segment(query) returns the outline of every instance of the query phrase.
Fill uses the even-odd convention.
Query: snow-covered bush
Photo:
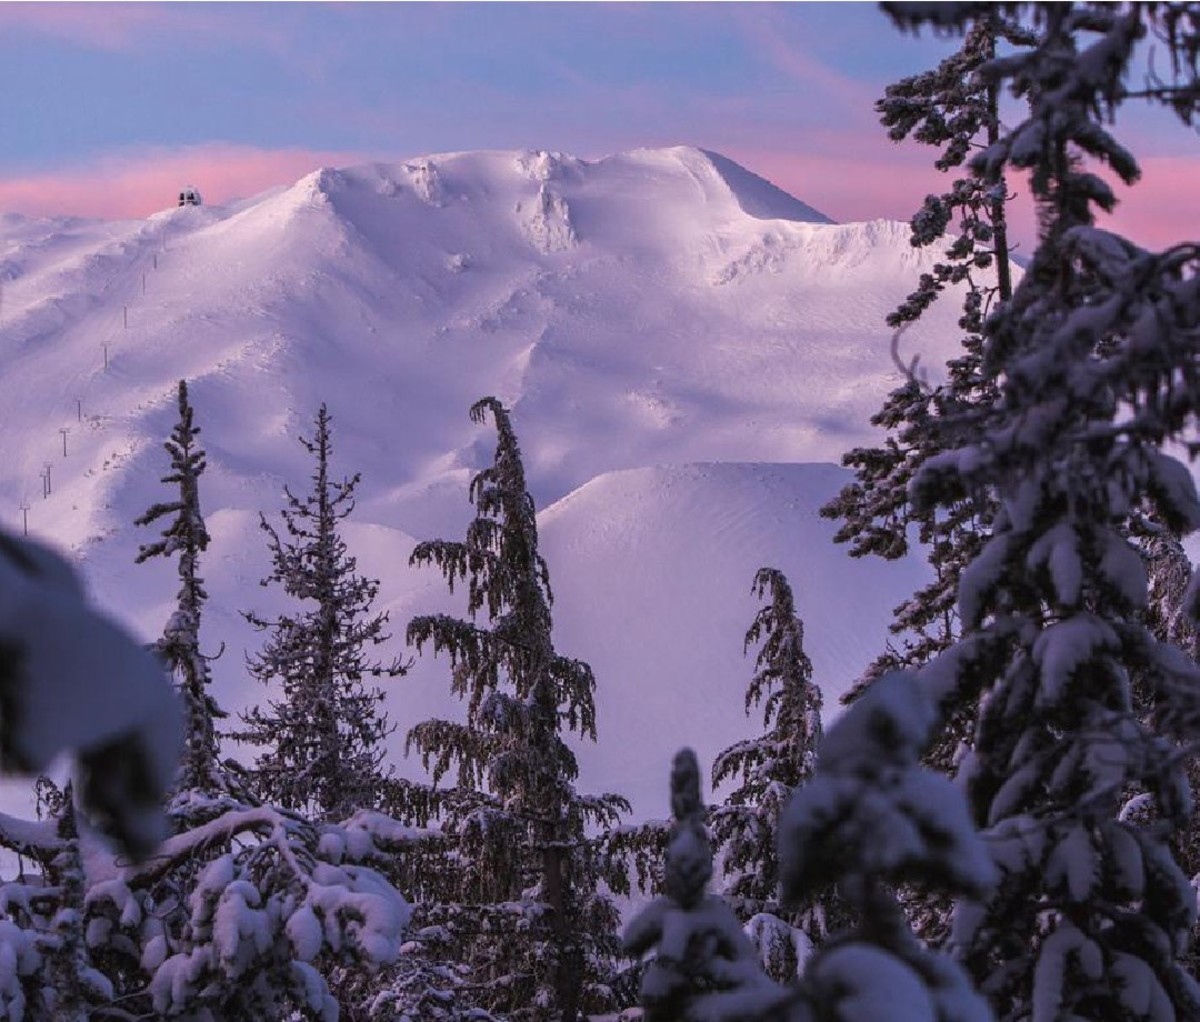
[[[151,861],[117,871],[111,879],[93,884],[87,893],[88,943],[97,953],[124,954],[128,985],[124,1000],[159,1014],[204,1017],[205,1010],[221,1021],[285,1018],[292,1009],[322,1021],[338,1018],[338,1006],[325,977],[333,970],[347,968],[371,972],[396,961],[410,913],[407,903],[372,865],[383,855],[374,839],[374,825],[347,827],[311,824],[292,812],[268,806],[245,806],[223,797],[201,814],[211,818],[165,841]]]

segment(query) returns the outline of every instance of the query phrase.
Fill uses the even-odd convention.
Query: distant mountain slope
[[[588,645],[584,610],[570,610],[579,574],[595,592],[620,581],[605,575],[640,532],[613,492],[658,526],[644,537],[645,624],[661,614],[651,581],[685,576],[698,594],[705,565],[718,565],[728,530],[705,534],[699,552],[676,541],[675,470],[650,468],[695,463],[829,462],[872,436],[867,420],[897,378],[882,320],[938,255],[909,246],[907,226],[888,222],[838,225],[730,160],[693,148],[634,151],[591,162],[545,151],[461,153],[312,173],[294,185],[224,207],[172,208],[141,222],[0,219],[0,412],[9,456],[0,464],[0,517],[19,528],[24,503],[32,532],[73,550],[115,611],[154,632],[175,589],[168,574],[131,566],[140,537],[129,524],[161,491],[175,380],[188,378],[210,463],[202,499],[220,537],[203,568],[214,595],[210,643],[230,647],[215,669],[227,699],[245,702],[240,653],[249,638],[235,611],[265,594],[255,584],[263,562],[256,512],[277,508],[283,483],[302,489],[311,470],[296,438],[323,400],[334,414],[336,467],[365,475],[355,527],[367,571],[384,579],[401,634],[414,582],[402,565],[414,539],[457,534],[467,519],[466,480],[487,458],[492,439],[466,419],[471,401],[492,393],[513,407],[534,493],[541,507],[562,501],[546,518],[565,634],[607,664],[605,649]],[[823,532],[790,520],[787,500],[811,511],[834,477],[811,468],[787,480],[796,493],[778,506],[761,467],[705,470],[716,508],[761,498],[779,519],[742,537],[744,557],[722,577],[718,628],[699,613],[670,617],[669,641],[723,663],[721,686],[737,662],[752,570],[773,557],[803,569],[796,588],[818,593],[887,569],[853,565]],[[879,647],[858,622],[879,633],[897,588],[844,633],[829,618],[811,634],[824,682],[837,690]],[[955,348],[955,303],[949,298],[904,338],[905,354],[937,367]],[[596,503],[627,522],[604,549],[577,510]],[[634,679],[630,660],[615,660],[616,691],[630,694],[655,681]],[[670,703],[690,677],[673,667],[662,683]],[[395,705],[404,725],[426,705],[415,695]],[[726,737],[743,724],[725,711],[709,720]],[[612,736],[620,708],[605,701],[605,730]],[[53,493],[42,497],[47,465]]]
[[[754,660],[743,656],[743,637],[760,605],[749,590],[757,568],[770,565],[784,570],[792,583],[817,681],[828,699],[827,718],[840,712],[838,698],[884,646],[893,609],[927,578],[925,566],[912,560],[887,566],[847,558],[832,542],[833,524],[819,518],[818,509],[849,479],[849,472],[831,465],[701,464],[633,470],[601,475],[541,515],[543,544],[556,590],[556,636],[561,650],[589,661],[597,675],[600,741],[580,754],[584,775],[594,788],[607,784],[634,797],[641,813],[666,816],[666,783],[670,757],[678,746],[693,745],[706,765],[719,750],[753,731],[761,732],[761,710],[747,717],[742,707]]]

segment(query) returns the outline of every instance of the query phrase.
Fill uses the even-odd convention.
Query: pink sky
[[[196,184],[207,202],[222,203],[234,198],[248,197],[275,186],[290,184],[318,167],[360,162],[363,157],[350,153],[296,149],[263,150],[241,145],[204,144],[173,151],[150,148],[117,156],[104,156],[91,165],[61,171],[0,178],[0,208],[37,216],[66,215],[120,219],[143,218],[174,204],[176,194],[183,185]]]
[[[212,143],[171,150],[152,148],[101,157],[93,165],[46,173],[0,177],[0,208],[37,216],[66,215],[109,218],[143,218],[172,204],[179,187],[195,183],[210,204],[248,197],[275,186],[288,185],[320,166],[349,165],[376,157],[354,152],[297,148],[259,149],[251,146]],[[921,146],[895,146],[884,139],[845,147],[843,156],[815,150],[811,156],[767,149],[729,149],[729,156],[839,221],[882,218],[907,219],[927,192],[943,188],[947,179],[928,164]],[[1117,190],[1122,202],[1108,224],[1144,246],[1159,248],[1191,238],[1200,219],[1200,157],[1143,157],[1143,179],[1134,188]],[[1019,196],[1013,210],[1014,231],[1028,252],[1032,244],[1034,225],[1031,203]],[[819,148],[839,150],[826,139]]]

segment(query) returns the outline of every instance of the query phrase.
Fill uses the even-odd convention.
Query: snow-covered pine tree
[[[1012,296],[1006,210],[1007,192],[1002,172],[991,178],[964,168],[971,154],[999,138],[998,87],[978,73],[995,55],[998,42],[1030,46],[1033,36],[992,6],[973,19],[960,49],[935,68],[891,85],[875,107],[894,142],[912,139],[941,149],[934,166],[942,172],[959,172],[943,194],[929,195],[912,221],[912,245],[922,247],[944,243],[951,228],[957,232],[932,272],[921,275],[917,288],[886,320],[898,333],[921,317],[948,287],[965,287],[960,325],[964,333],[963,354],[949,363],[947,381],[934,387],[909,374],[871,421],[888,432],[882,447],[853,449],[842,460],[857,476],[821,513],[842,522],[834,540],[850,544],[852,556],[877,555],[891,560],[908,554],[911,527],[925,550],[935,577],[897,609],[891,631],[903,637],[903,647],[885,652],[867,672],[864,684],[892,667],[920,665],[953,643],[959,630],[954,598],[960,571],[984,542],[992,508],[987,492],[966,494],[954,504],[925,514],[914,508],[909,497],[910,481],[928,457],[960,442],[973,423],[966,412],[992,401],[992,383],[979,372],[981,324],[989,311]],[[959,742],[970,730],[971,712],[953,715],[930,754],[932,763],[950,771]]]
[[[713,843],[722,853],[723,893],[759,951],[768,975],[781,983],[797,976],[809,949],[827,935],[825,904],[816,891],[803,905],[781,906],[777,852],[778,825],[782,808],[794,789],[812,777],[821,730],[821,692],[812,680],[812,666],[803,646],[803,625],[796,613],[792,590],[783,572],[764,567],[755,574],[752,592],[766,603],[756,615],[744,638],[744,652],[758,646],[754,671],[745,696],[746,714],[761,704],[766,734],[738,742],[717,755],[712,767],[713,788],[728,780],[741,782],[711,814]]]
[[[965,973],[946,956],[927,950],[914,938],[890,889],[897,885],[930,886],[978,898],[987,894],[997,874],[970,822],[962,796],[948,780],[922,767],[921,754],[936,727],[936,710],[913,676],[896,673],[882,677],[845,713],[824,738],[815,775],[795,792],[783,811],[779,827],[779,859],[784,901],[796,905],[834,883],[845,893],[857,922],[809,957],[800,984],[778,985],[763,973],[756,953],[727,904],[705,891],[713,870],[695,759],[688,749],[677,755],[672,776],[672,805],[676,823],[667,855],[666,892],[629,923],[624,940],[629,954],[655,954],[645,967],[641,996],[650,1022],[984,1022],[991,1018],[985,1001],[973,992]]]
[[[225,1022],[260,1022],[264,1019],[299,1019],[336,1022],[340,1009],[329,981],[372,974],[396,961],[410,913],[407,903],[376,869],[390,864],[396,824],[381,815],[354,818],[345,825],[316,824],[273,806],[239,804],[222,795],[195,815],[206,820],[172,836],[143,864],[112,869],[91,884],[86,897],[88,947],[119,986],[117,1001],[104,1012],[118,1017],[210,1019]],[[176,877],[188,879],[181,893]]]
[[[1200,662],[1200,632],[1188,610],[1188,592],[1193,570],[1179,537],[1157,521],[1160,516],[1148,513],[1134,515],[1131,521],[1131,531],[1146,567],[1148,580],[1148,602],[1146,610],[1146,623],[1157,640],[1176,646],[1195,662]],[[1187,825],[1172,836],[1171,847],[1176,859],[1200,897],[1200,814],[1194,813]],[[1144,792],[1134,791],[1121,810],[1122,819],[1142,825],[1154,826],[1157,815],[1153,802]],[[1200,923],[1193,927],[1191,946],[1181,960],[1190,975],[1200,976]],[[1193,793],[1200,791],[1200,755],[1193,749],[1187,751],[1186,768],[1189,784]],[[1144,687],[1135,676],[1133,680],[1135,705],[1145,716],[1153,712]]]
[[[576,792],[577,763],[562,731],[595,740],[594,677],[586,663],[560,655],[553,647],[549,572],[539,550],[534,503],[527,490],[519,445],[508,411],[492,396],[473,404],[470,418],[480,424],[490,416],[498,432],[494,461],[472,479],[469,496],[477,511],[463,542],[436,540],[417,545],[410,563],[438,567],[452,589],[459,579],[466,581],[469,621],[443,615],[418,617],[408,625],[408,643],[450,656],[453,692],[466,702],[466,723],[431,719],[412,728],[407,739],[434,775],[435,789],[406,792],[440,817],[445,831],[455,842],[460,870],[433,918],[464,934],[480,1005],[515,1020],[576,1022],[583,1011],[606,1007],[616,952],[616,910],[601,886],[623,887],[625,874],[608,868],[587,828],[612,826],[630,806],[618,795],[584,796]],[[457,784],[449,789],[436,786],[452,770]]]
[[[18,857],[19,870],[14,878],[0,881],[0,1017],[18,1022],[87,1022],[93,1009],[109,1004],[113,995],[112,985],[95,965],[85,939],[85,906],[86,880],[71,782],[61,790],[44,776],[37,781],[38,822],[25,822],[6,817],[0,822],[0,846]]]
[[[112,1000],[114,991],[112,982],[93,964],[91,951],[86,940],[86,899],[87,880],[75,810],[73,786],[69,781],[57,798],[53,816],[60,845],[58,852],[47,865],[46,879],[58,889],[58,905],[49,920],[50,941],[45,956],[42,997],[42,1016],[60,1022],[86,1022],[93,1017],[93,1009]]]
[[[674,822],[665,858],[664,893],[637,915],[626,928],[623,941],[625,953],[638,958],[654,952],[643,973],[640,994],[647,1022],[718,1022],[735,1019],[756,1022],[790,1019],[791,993],[770,979],[762,969],[759,953],[744,932],[728,904],[707,889],[713,873],[713,853],[706,828],[699,767],[693,750],[684,748],[675,757],[671,771],[670,800]]]
[[[1029,116],[973,160],[978,173],[993,178],[1005,167],[1027,172],[1040,215],[1039,245],[1021,284],[985,325],[982,371],[998,388],[983,434],[963,446],[925,461],[914,482],[914,501],[926,509],[950,506],[966,493],[995,492],[998,502],[992,535],[961,576],[958,597],[964,636],[923,671],[923,682],[940,701],[983,701],[972,755],[962,764],[973,813],[1002,872],[999,890],[981,911],[959,907],[953,940],[1001,1019],[1171,1019],[1200,1017],[1200,989],[1178,962],[1196,917],[1196,897],[1169,852],[1166,837],[1192,810],[1178,745],[1200,737],[1200,669],[1173,646],[1156,641],[1143,623],[1147,572],[1128,538],[1127,517],[1149,497],[1167,527],[1182,533],[1200,527],[1200,505],[1190,473],[1161,447],[1195,425],[1200,406],[1200,248],[1190,243],[1152,254],[1095,225],[1095,212],[1115,206],[1114,190],[1084,163],[1088,160],[1128,186],[1140,175],[1136,160],[1106,126],[1126,98],[1135,49],[1150,29],[1160,35],[1183,78],[1178,87],[1155,89],[1189,120],[1197,108],[1198,17],[1195,5],[1023,4],[1040,31],[1036,48],[991,62],[981,73],[1029,102]],[[902,25],[963,22],[987,4],[889,6]],[[1145,790],[1158,807],[1158,826],[1145,829],[1117,816],[1130,787]],[[1157,734],[1136,713],[1132,677],[1144,684]]]
[[[176,609],[153,648],[176,677],[184,709],[185,745],[177,786],[180,791],[195,791],[212,794],[229,788],[229,778],[220,763],[219,743],[215,722],[224,717],[211,692],[211,675],[207,659],[201,651],[199,636],[203,606],[208,596],[199,573],[199,556],[208,547],[209,535],[200,509],[199,480],[206,467],[205,453],[196,441],[201,429],[194,425],[194,415],[185,381],[180,380],[177,389],[178,420],[164,446],[170,458],[170,471],[161,481],[178,489],[177,499],[152,505],[134,524],[147,527],[164,518],[171,518],[159,541],[141,545],[135,562],[140,564],[153,557],[175,557],[180,584]]]
[[[990,1022],[988,1004],[974,992],[964,971],[947,956],[930,950],[915,938],[893,893],[896,888],[917,888],[958,894],[972,903],[988,895],[997,878],[986,848],[971,825],[964,800],[949,780],[922,767],[922,756],[939,724],[937,711],[913,675],[895,672],[881,677],[824,735],[815,776],[798,790],[782,812],[779,849],[784,900],[796,902],[836,881],[856,924],[827,943],[807,962],[800,994],[808,1012],[793,1017],[834,1022]]]
[[[385,740],[394,729],[381,709],[382,691],[365,687],[363,677],[396,677],[407,669],[398,659],[387,664],[369,659],[366,650],[387,640],[387,614],[371,614],[379,583],[360,575],[341,533],[341,523],[352,513],[359,474],[337,481],[330,477],[332,420],[324,403],[317,413],[313,438],[298,438],[315,461],[311,493],[299,499],[285,486],[286,506],[281,513],[288,537],[283,539],[263,515],[260,526],[268,535],[273,567],[263,585],[279,585],[300,607],[272,621],[250,611],[243,616],[257,628],[270,632],[262,650],[249,659],[250,674],[266,685],[278,684],[280,694],[243,715],[244,729],[233,736],[262,750],[247,777],[260,799],[323,821],[345,818],[360,808],[378,808],[386,787]]]

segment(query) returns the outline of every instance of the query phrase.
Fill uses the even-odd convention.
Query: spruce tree
[[[177,789],[211,794],[228,788],[228,778],[220,764],[218,739],[215,722],[225,716],[212,695],[208,659],[201,653],[199,635],[203,607],[207,597],[199,571],[199,557],[211,541],[199,505],[199,480],[206,467],[205,453],[196,442],[201,429],[194,425],[194,413],[189,401],[186,381],[179,381],[177,390],[178,420],[164,446],[171,460],[170,471],[161,481],[178,489],[178,499],[153,505],[133,523],[145,527],[170,516],[161,539],[141,546],[135,562],[140,564],[153,557],[176,557],[180,584],[176,608],[154,649],[177,679],[184,709],[185,743]]]
[[[745,696],[746,713],[761,704],[766,734],[739,742],[718,754],[712,767],[713,788],[727,780],[739,780],[738,786],[712,814],[713,843],[723,851],[724,896],[752,937],[771,977],[781,982],[794,977],[809,947],[827,935],[826,907],[818,898],[785,911],[780,903],[777,845],[779,816],[792,791],[812,777],[821,733],[821,692],[812,680],[812,665],[803,648],[803,624],[796,614],[792,590],[783,572],[766,567],[757,571],[751,591],[759,598],[767,598],[744,637],[744,652],[758,645],[754,672]]]
[[[1161,524],[1151,508],[1136,515],[1131,520],[1131,531],[1147,571],[1148,597],[1145,621],[1156,640],[1176,646],[1194,662],[1200,663],[1200,631],[1188,610],[1189,592],[1193,570],[1179,537]],[[1194,813],[1188,823],[1171,837],[1171,848],[1177,862],[1200,896],[1200,814]],[[1158,816],[1152,798],[1144,791],[1133,790],[1121,811],[1121,818],[1141,826],[1156,827]],[[1200,976],[1200,924],[1193,926],[1191,945],[1180,960],[1192,976]],[[1195,749],[1184,747],[1185,767],[1192,794],[1200,791],[1200,758]],[[1145,685],[1133,678],[1135,705],[1149,726],[1153,726],[1153,706]]]
[[[1166,838],[1192,809],[1177,743],[1200,737],[1200,669],[1176,648],[1153,638],[1145,624],[1147,573],[1128,537],[1128,516],[1149,498],[1167,527],[1181,533],[1200,527],[1200,504],[1189,472],[1161,448],[1195,424],[1200,407],[1196,354],[1200,325],[1200,249],[1188,243],[1154,254],[1094,225],[1095,213],[1115,206],[1116,194],[1084,161],[1105,167],[1126,186],[1139,176],[1137,162],[1106,127],[1125,99],[1135,48],[1151,29],[1164,39],[1183,80],[1154,92],[1190,120],[1198,104],[1196,11],[1183,5],[1089,5],[1065,3],[1028,6],[1040,34],[1036,48],[991,62],[981,73],[1029,103],[1029,116],[972,161],[976,173],[993,180],[1007,167],[1027,172],[1039,212],[1039,245],[1021,285],[984,325],[982,372],[997,388],[981,435],[924,463],[914,482],[914,500],[928,512],[980,491],[998,498],[991,536],[960,577],[958,600],[964,635],[922,672],[925,685],[944,704],[983,700],[972,753],[962,766],[973,813],[1002,872],[1000,888],[982,911],[960,907],[952,939],[1000,1018],[1168,1019],[1200,1015],[1200,988],[1179,962],[1197,913],[1195,895],[1169,853]],[[901,24],[961,20],[984,5],[891,7]],[[1145,828],[1117,815],[1131,786],[1145,791],[1155,804],[1159,824]],[[1136,709],[1131,680],[1144,684],[1154,731]]]
[[[937,710],[912,676],[896,673],[881,678],[840,718],[823,741],[815,774],[786,804],[778,824],[780,873],[784,903],[799,904],[834,883],[844,892],[857,923],[831,939],[807,961],[801,981],[785,986],[770,979],[728,905],[705,891],[713,870],[695,759],[688,749],[677,755],[672,776],[672,807],[676,822],[668,850],[665,894],[641,911],[626,930],[624,947],[633,955],[655,954],[646,966],[640,993],[648,1020],[680,1022],[991,1022],[986,1002],[972,991],[966,974],[948,957],[926,949],[910,932],[892,890],[898,885],[943,889],[977,899],[989,893],[997,872],[971,826],[963,799],[948,780],[922,768],[920,758],[937,725]]]
[[[699,1020],[744,1019],[765,1022],[770,1019],[787,1020],[791,994],[763,973],[757,952],[724,899],[707,892],[713,872],[713,854],[705,822],[699,767],[693,750],[684,748],[675,756],[671,773],[670,796],[673,824],[665,858],[663,894],[638,914],[625,930],[624,947],[627,954],[638,957],[654,952],[642,975],[640,991],[646,1022],[695,1022]]]
[[[248,777],[259,798],[320,820],[343,819],[358,809],[379,807],[387,783],[383,767],[386,737],[394,730],[381,708],[383,692],[365,687],[364,677],[399,676],[407,669],[396,659],[387,664],[370,659],[366,649],[387,641],[387,615],[370,613],[379,582],[361,576],[342,536],[340,525],[352,512],[360,474],[337,481],[330,476],[332,420],[324,404],[317,413],[313,438],[300,437],[300,443],[315,461],[311,493],[300,499],[285,486],[286,506],[281,513],[288,537],[283,539],[263,515],[259,521],[268,538],[274,568],[262,585],[276,585],[300,607],[271,621],[251,611],[244,615],[251,624],[270,633],[261,651],[249,658],[250,675],[267,685],[278,684],[280,695],[242,716],[245,729],[234,737],[262,749]]]
[[[809,1018],[841,1022],[868,1022],[885,1017],[900,1022],[991,1022],[986,1002],[973,991],[968,976],[949,956],[930,950],[911,932],[895,892],[899,888],[961,895],[964,908],[977,904],[996,885],[997,873],[986,848],[973,829],[962,796],[946,778],[922,767],[922,756],[940,724],[938,712],[913,675],[897,672],[882,676],[830,729],[822,742],[816,775],[793,795],[781,818],[779,845],[784,898],[793,902],[836,881],[856,923],[826,943],[807,964],[800,991]]]
[[[49,921],[48,931],[51,936],[46,953],[44,1007],[49,1009],[43,1017],[52,1018],[57,1022],[85,1022],[93,1017],[94,1009],[113,999],[113,983],[93,963],[85,932],[87,883],[74,802],[73,786],[69,781],[57,798],[53,814],[60,848],[49,864],[45,877],[59,889],[60,902]]]
[[[607,868],[587,828],[613,825],[630,806],[617,795],[582,796],[574,788],[579,768],[562,732],[595,739],[594,676],[586,663],[558,654],[553,645],[549,571],[539,551],[534,503],[527,490],[520,450],[508,411],[492,396],[471,407],[472,421],[493,420],[498,434],[494,460],[471,480],[469,496],[477,511],[462,542],[438,540],[418,544],[410,558],[413,565],[436,565],[452,590],[458,581],[466,582],[468,621],[443,615],[417,617],[408,625],[408,643],[450,657],[453,692],[467,703],[465,723],[431,719],[411,729],[408,739],[438,783],[449,774],[455,786],[405,794],[441,819],[444,830],[456,844],[460,871],[452,877],[437,916],[463,935],[481,1005],[515,1020],[577,1020],[583,1011],[605,1007],[611,996],[606,986],[616,953],[616,907],[599,891],[602,879],[619,891],[625,877]]]
[[[1002,173],[989,177],[969,172],[969,156],[999,139],[998,87],[979,72],[995,56],[998,42],[1031,45],[1032,35],[992,6],[974,18],[959,49],[935,68],[889,86],[876,107],[892,141],[911,139],[941,149],[934,165],[940,172],[957,173],[944,193],[929,195],[912,221],[912,243],[916,248],[944,244],[952,228],[955,232],[939,261],[887,320],[898,338],[950,287],[964,288],[960,328],[964,333],[962,354],[948,363],[946,382],[933,387],[910,371],[871,422],[888,432],[882,447],[855,448],[842,459],[857,476],[821,514],[842,522],[834,541],[850,544],[851,555],[896,559],[909,554],[911,528],[925,551],[935,577],[897,609],[891,628],[903,645],[882,655],[867,673],[864,684],[888,668],[921,665],[953,643],[960,630],[954,598],[960,570],[977,552],[987,533],[992,501],[985,491],[965,494],[953,504],[925,514],[913,507],[909,494],[911,480],[929,457],[957,443],[980,423],[968,413],[993,399],[992,382],[979,372],[983,319],[1012,295],[1005,184]],[[941,769],[951,770],[959,744],[970,731],[970,707],[953,716],[931,753],[931,761]]]

